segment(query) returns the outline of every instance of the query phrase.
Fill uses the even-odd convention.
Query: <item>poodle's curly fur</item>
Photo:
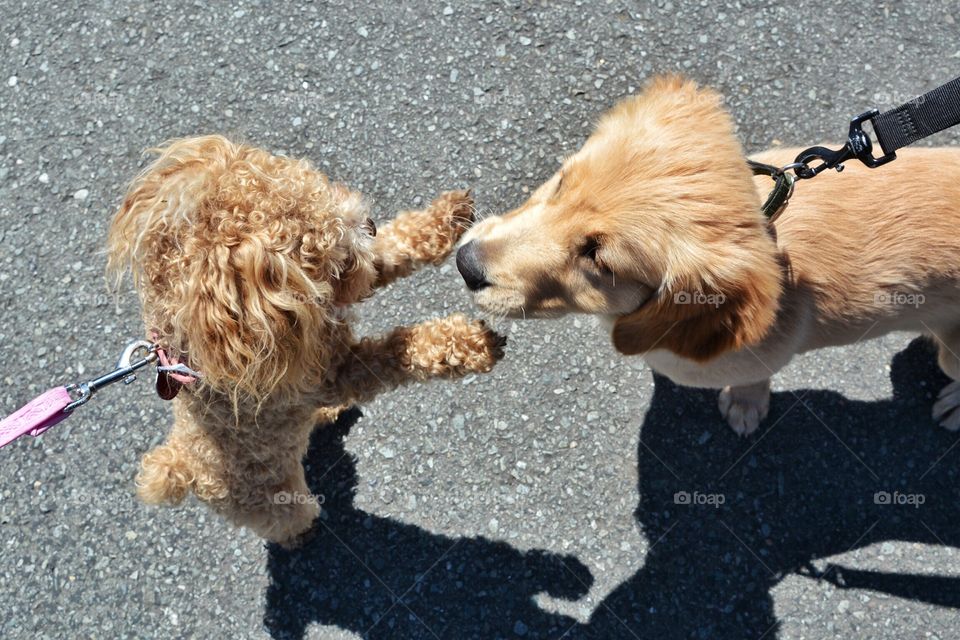
[[[203,373],[203,380],[184,389],[174,401],[174,424],[166,442],[144,455],[137,483],[139,496],[148,503],[178,503],[191,491],[221,514],[271,541],[292,544],[310,528],[320,508],[309,496],[301,463],[313,425],[335,418],[340,409],[404,383],[488,371],[502,355],[504,340],[480,322],[457,315],[391,331],[383,337],[356,339],[352,332],[346,307],[367,297],[376,288],[413,272],[418,266],[442,262],[472,220],[472,202],[466,192],[445,192],[424,211],[404,212],[376,233],[362,198],[314,169],[307,161],[285,158],[214,135],[174,141],[159,151],[159,157],[134,180],[109,230],[109,272],[118,283],[129,266],[141,298],[145,329],[166,349]]]

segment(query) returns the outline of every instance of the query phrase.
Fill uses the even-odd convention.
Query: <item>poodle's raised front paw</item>
[[[468,371],[484,373],[490,371],[496,363],[504,357],[507,340],[506,336],[496,333],[483,320],[471,322],[474,332],[467,338],[474,343],[464,359],[465,366]]]
[[[960,381],[952,381],[941,390],[937,400],[933,406],[933,418],[943,427],[951,431],[957,431],[960,427]]]
[[[461,315],[455,315],[444,319],[431,321],[418,326],[413,340],[408,343],[407,348],[411,366],[432,376],[446,376],[457,377],[472,373],[484,373],[490,371],[496,363],[503,358],[506,338],[493,331],[482,321],[472,321]]]
[[[450,255],[462,235],[472,225],[474,208],[472,199],[468,191],[449,191],[438,196],[427,209],[403,212],[380,228],[374,240],[375,261],[378,272],[377,286],[385,286],[398,278],[407,276],[421,266],[429,264],[439,265]]]
[[[727,386],[719,393],[718,405],[722,415],[737,434],[743,436],[752,434],[769,412],[770,395],[769,390],[769,380],[751,385],[733,387]]]
[[[470,373],[485,373],[490,371],[497,362],[503,358],[507,339],[489,328],[484,321],[470,321],[463,317],[454,316],[449,319],[454,330],[448,337],[443,365],[449,368],[450,375],[461,376]]]
[[[436,234],[437,257],[446,257],[452,250],[462,235],[472,224],[474,220],[474,203],[469,191],[465,190],[456,190],[442,193],[430,205],[429,211],[432,215],[435,226],[432,231]]]

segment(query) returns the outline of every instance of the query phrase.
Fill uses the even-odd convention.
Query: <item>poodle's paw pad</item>
[[[460,376],[472,373],[485,373],[490,371],[497,362],[503,358],[506,338],[495,332],[484,321],[471,320],[461,315],[455,315],[439,322],[440,335],[431,339],[443,346],[436,373],[446,372],[453,376]]]
[[[490,329],[484,321],[472,321],[452,339],[448,349],[446,362],[455,374],[462,375],[468,373],[485,373],[490,371],[496,363],[504,357],[507,338]]]
[[[957,431],[960,427],[960,381],[952,381],[941,390],[937,400],[933,406],[933,418],[943,427],[951,431]]]
[[[727,386],[719,393],[718,404],[721,413],[731,427],[738,435],[745,436],[752,434],[769,412],[769,390],[766,389],[761,393],[752,387],[733,387]]]

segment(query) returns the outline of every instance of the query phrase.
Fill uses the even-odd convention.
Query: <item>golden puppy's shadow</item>
[[[657,375],[653,400],[643,423],[638,455],[640,504],[635,514],[651,546],[643,567],[598,607],[588,625],[577,629],[570,637],[609,638],[776,638],[781,622],[775,613],[771,590],[793,572],[845,588],[866,589],[943,606],[960,608],[960,577],[855,569],[816,561],[889,540],[960,547],[960,529],[957,525],[960,484],[957,471],[958,435],[938,427],[929,415],[934,397],[947,381],[938,369],[933,345],[920,338],[894,357],[892,368],[893,398],[873,402],[853,401],[831,391],[805,390],[774,393],[769,417],[753,437],[742,440],[730,433],[717,414],[715,391],[686,390]]]

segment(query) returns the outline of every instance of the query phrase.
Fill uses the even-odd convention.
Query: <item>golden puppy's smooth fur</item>
[[[183,389],[174,401],[174,424],[165,442],[144,456],[138,480],[139,497],[150,503],[178,503],[189,491],[234,522],[272,541],[290,543],[309,529],[320,508],[305,483],[302,462],[314,424],[333,420],[342,407],[368,400],[383,391],[405,383],[488,371],[502,355],[503,340],[480,323],[459,315],[395,329],[382,337],[358,339],[352,332],[348,307],[370,295],[372,291],[424,264],[441,262],[472,220],[472,203],[465,192],[449,192],[437,198],[427,210],[403,213],[376,233],[360,195],[332,182],[305,161],[276,156],[214,135],[175,141],[134,181],[109,231],[110,270],[118,277],[129,267],[141,298],[146,332],[173,355],[188,360],[204,379]]]
[[[934,337],[940,348],[940,367],[956,381],[960,375],[960,148],[908,149],[892,164],[872,170],[852,161],[842,175],[831,171],[799,184],[787,209],[774,225],[767,225],[759,206],[773,185],[769,177],[753,177],[719,95],[682,78],[666,77],[653,80],[641,95],[624,100],[604,116],[590,138],[527,202],[505,216],[487,219],[467,232],[457,262],[479,305],[491,313],[519,317],[556,316],[570,311],[597,314],[613,320],[612,341],[622,354],[643,354],[652,368],[687,386],[721,388],[720,409],[737,433],[751,433],[768,412],[769,378],[796,354],[823,347],[847,344],[898,330],[921,331]],[[960,382],[947,385],[934,408],[934,417],[950,430],[960,428]],[[776,149],[755,158],[779,166],[792,161],[799,149]]]

